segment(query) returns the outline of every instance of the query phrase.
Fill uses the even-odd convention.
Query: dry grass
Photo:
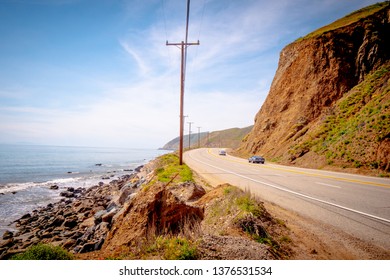
[[[363,8],[348,15],[330,24],[320,28],[310,33],[304,37],[299,38],[296,42],[310,38],[317,37],[325,33],[342,27],[347,26],[367,17],[381,10],[387,6],[388,6],[390,2],[386,0],[386,2],[379,3]]]

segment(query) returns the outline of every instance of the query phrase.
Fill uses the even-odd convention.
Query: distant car
[[[263,164],[265,163],[265,159],[263,157],[259,156],[253,156],[248,159],[249,163],[259,163]]]
[[[226,156],[226,151],[224,150],[220,150],[219,152],[219,156],[220,155]]]

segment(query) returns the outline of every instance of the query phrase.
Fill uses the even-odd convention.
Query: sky
[[[179,135],[180,60],[181,56],[180,47],[166,46],[166,42],[179,43],[185,39],[186,14],[187,0],[0,0],[0,143],[23,143],[48,145],[140,148],[158,148]],[[188,121],[192,123],[192,132],[213,131],[236,127],[245,127],[253,124],[255,115],[266,98],[278,64],[279,54],[284,47],[295,40],[356,10],[377,2],[372,0],[191,0],[188,43],[200,41],[200,45],[187,47],[187,59],[184,106],[185,124],[185,135],[190,131]]]

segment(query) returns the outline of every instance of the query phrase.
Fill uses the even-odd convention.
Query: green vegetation
[[[224,217],[234,214],[235,218],[239,219],[248,215],[252,216],[256,218],[264,219],[266,217],[270,217],[263,205],[263,204],[254,197],[248,192],[245,192],[234,186],[228,185],[223,186],[223,198],[217,203],[213,204],[209,211],[210,213],[207,218],[206,223],[212,224],[216,222]]]
[[[193,260],[197,259],[198,245],[196,240],[188,235],[187,229],[183,229],[181,233],[177,235],[162,235],[150,234],[142,242],[138,242],[133,248],[123,248],[122,253],[119,255],[108,257],[105,260],[123,260],[127,259],[142,260],[152,260],[156,259],[161,260]]]
[[[249,193],[248,193],[241,195],[236,199],[236,203],[240,210],[241,210],[245,213],[249,213],[255,217],[261,217],[265,210],[262,204],[261,204],[251,197]]]
[[[193,177],[192,170],[188,166],[184,164],[180,165],[179,162],[179,158],[177,154],[173,153],[168,154],[164,155],[157,158],[157,166],[155,170],[155,179],[151,180],[148,184],[144,186],[144,190],[147,190],[151,186],[157,182],[157,181],[165,183],[175,183],[188,182],[193,181]]]
[[[178,175],[177,180],[181,182],[193,181],[192,172],[190,168],[184,164],[179,166],[179,157],[174,153],[164,155],[159,158],[159,163],[160,167],[156,169],[156,173],[158,181],[166,183],[172,180],[174,176]]]
[[[348,15],[330,24],[320,28],[310,33],[304,37],[299,38],[296,42],[310,38],[317,37],[325,33],[342,27],[347,26],[358,21],[367,17],[379,11],[389,5],[390,4],[389,0],[385,2],[379,3],[363,8]]]
[[[32,246],[23,253],[17,254],[15,255],[10,259],[15,260],[70,260],[74,259],[73,255],[68,252],[60,247],[47,244],[40,244]]]
[[[376,155],[377,149],[382,141],[390,137],[390,85],[387,83],[390,78],[390,63],[386,63],[382,68],[367,76],[365,80],[347,93],[339,100],[319,126],[308,134],[303,142],[290,148],[290,154],[294,155],[298,157],[303,153],[312,150],[318,154],[325,155],[328,164],[342,163],[346,166],[357,167],[355,168],[364,167],[375,169],[385,168],[385,163],[381,162],[377,162]]]
[[[151,256],[158,256],[159,259],[170,260],[192,260],[196,259],[196,255],[197,249],[196,244],[190,240],[182,237],[176,237],[158,236],[152,244],[145,250],[148,255],[149,260]]]

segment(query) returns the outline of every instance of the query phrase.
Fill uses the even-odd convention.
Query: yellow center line
[[[260,167],[264,168],[282,171],[298,174],[324,178],[353,183],[376,186],[381,187],[390,188],[390,184],[386,184],[371,182],[363,181],[355,179],[351,179],[343,178],[338,177],[329,175],[325,175],[313,173],[303,171],[299,171],[290,169],[276,167],[272,166],[263,165]],[[238,163],[245,165],[249,165],[253,166],[250,163],[232,159],[233,158],[227,158],[224,160],[228,161]],[[208,152],[208,153],[213,156],[218,157],[215,153],[212,153],[210,148],[209,147]]]

